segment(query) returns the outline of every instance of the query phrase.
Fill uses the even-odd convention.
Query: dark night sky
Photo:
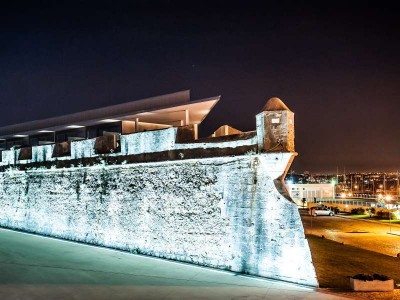
[[[271,96],[278,96],[295,112],[296,130],[296,148],[299,154],[292,166],[295,171],[336,172],[336,168],[357,171],[400,169],[399,75],[400,51],[400,28],[397,8],[384,1],[306,1],[284,1],[268,2],[264,8],[257,2],[241,0],[241,5],[233,6],[229,2],[186,1],[142,2],[128,1],[91,2],[87,1],[13,1],[11,6],[0,5],[0,126],[69,113],[191,88],[192,100],[222,94],[221,100],[199,129],[202,136],[208,135],[221,125],[228,124],[245,131],[255,129],[255,116]]]

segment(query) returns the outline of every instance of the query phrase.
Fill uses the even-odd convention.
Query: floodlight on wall
[[[66,128],[73,129],[83,128],[86,126],[78,125],[69,125],[67,126],[66,127]]]

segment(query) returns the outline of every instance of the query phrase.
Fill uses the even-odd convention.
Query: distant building
[[[292,198],[298,205],[302,205],[302,199],[305,198],[307,202],[313,202],[315,197],[317,201],[324,198],[334,198],[334,184],[299,184],[287,182],[289,183],[286,183],[289,193]]]

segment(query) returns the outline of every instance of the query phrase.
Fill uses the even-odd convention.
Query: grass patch
[[[400,224],[400,219],[394,220],[392,218],[391,222],[389,219],[384,219],[375,217],[371,217],[368,215],[349,215],[350,218],[355,219],[363,219],[372,220],[384,223],[388,223],[390,222],[394,224]]]
[[[367,215],[349,215],[350,218],[355,219],[374,219],[369,217],[371,216]]]
[[[335,288],[346,289],[350,288],[349,277],[361,273],[375,274],[374,273],[382,274],[394,279],[395,283],[400,283],[400,259],[382,254],[343,244],[326,239],[321,238],[313,235],[306,235],[311,251],[314,265],[316,270],[319,283],[321,288]]]
[[[383,223],[387,223],[400,224],[400,220],[394,220],[392,219],[391,221],[384,219],[376,219],[376,220],[381,222]]]

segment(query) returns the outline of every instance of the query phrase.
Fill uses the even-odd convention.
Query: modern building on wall
[[[298,184],[287,182],[286,184],[290,195],[297,205],[302,205],[302,199],[305,198],[307,202],[312,202],[315,200],[320,201],[318,200],[329,198],[334,198],[335,192],[335,186],[332,184]]]
[[[190,90],[178,92],[129,102],[56,117],[0,127],[0,150],[30,146],[36,146],[95,138],[100,136],[126,134],[151,130],[192,125],[195,139],[198,137],[197,128],[219,100],[219,96],[194,101],[190,101]]]

